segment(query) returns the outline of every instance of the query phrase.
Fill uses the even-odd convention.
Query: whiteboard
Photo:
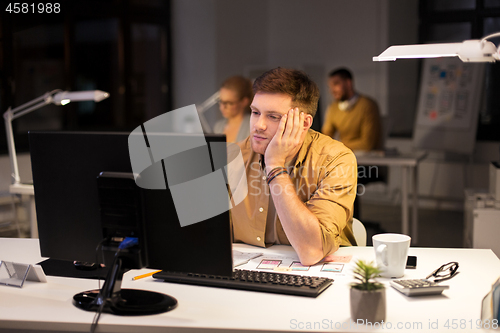
[[[439,150],[468,154],[473,152],[476,135],[478,116],[481,105],[485,67],[484,63],[465,63],[457,58],[432,58],[424,60],[420,89],[413,141],[415,148]]]

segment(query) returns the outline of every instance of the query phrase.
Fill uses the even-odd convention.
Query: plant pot
[[[351,287],[350,292],[350,304],[351,318],[354,322],[365,323],[373,323],[385,320],[386,312],[386,293],[385,288],[372,291],[359,290]]]

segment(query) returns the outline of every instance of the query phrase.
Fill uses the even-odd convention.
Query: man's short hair
[[[307,74],[301,71],[279,67],[268,71],[263,74],[254,81],[253,88],[255,94],[260,92],[265,93],[279,93],[289,95],[292,99],[292,107],[300,107],[298,109],[314,116],[317,110],[319,98],[320,95],[318,86],[309,78]]]
[[[343,79],[347,79],[352,80],[353,78],[351,71],[346,68],[337,68],[339,69],[332,70],[329,75],[330,78],[335,76],[339,76]]]

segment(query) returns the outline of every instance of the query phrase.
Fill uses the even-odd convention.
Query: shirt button
[[[265,180],[266,180],[266,176],[263,176],[262,179]]]
[[[264,210],[261,206],[259,209],[259,212],[263,212]]]
[[[259,241],[261,241],[261,237],[257,237],[257,241],[261,242]]]

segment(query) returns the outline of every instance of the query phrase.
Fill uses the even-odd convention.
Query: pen
[[[151,276],[157,273],[162,271],[160,270],[156,270],[158,271],[155,271],[148,273],[133,277],[132,280],[136,280]]]

